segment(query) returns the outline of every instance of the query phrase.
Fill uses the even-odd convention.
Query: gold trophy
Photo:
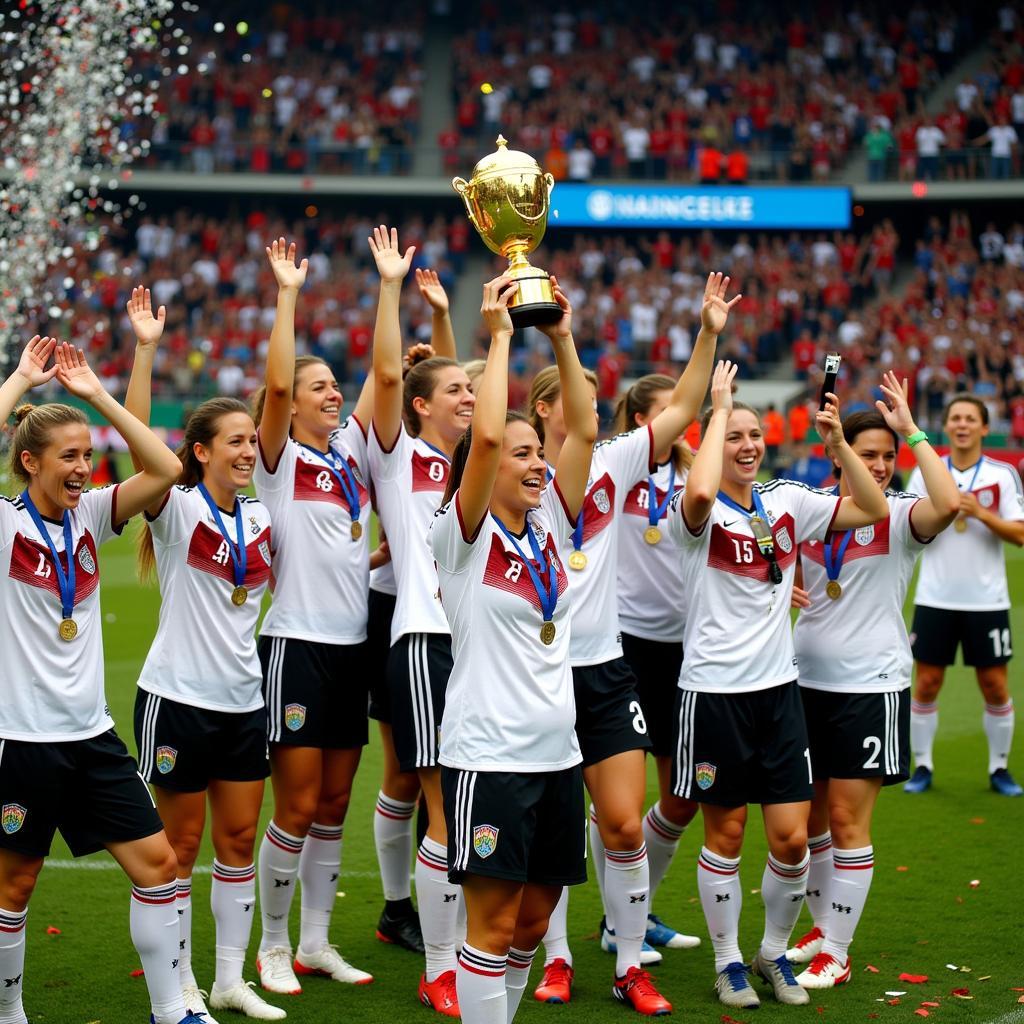
[[[551,173],[544,173],[535,159],[523,152],[507,149],[507,141],[499,134],[496,151],[483,158],[476,164],[470,182],[458,176],[452,180],[453,188],[463,199],[469,219],[489,249],[509,260],[508,274],[520,285],[509,306],[512,322],[516,328],[555,323],[562,317],[562,309],[554,299],[549,275],[528,262],[527,255],[539,245],[545,233],[551,191],[555,185]]]

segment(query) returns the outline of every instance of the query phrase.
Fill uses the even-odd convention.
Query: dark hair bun
[[[26,403],[19,406],[14,410],[13,414],[16,424],[20,425],[25,418],[37,407],[30,403]]]

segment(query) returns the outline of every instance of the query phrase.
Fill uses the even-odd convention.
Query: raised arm
[[[501,458],[508,401],[508,357],[513,328],[507,305],[518,288],[507,275],[484,284],[481,313],[490,331],[491,342],[473,413],[470,448],[458,494],[458,505],[466,538],[475,539],[489,507]]]
[[[569,516],[576,519],[584,501],[597,431],[597,420],[590,386],[579,360],[571,330],[572,312],[569,301],[558,285],[556,278],[552,275],[551,280],[555,299],[564,311],[561,319],[554,324],[538,328],[550,338],[559,372],[566,436],[556,466],[557,485]]]
[[[298,294],[306,279],[308,260],[304,259],[296,266],[296,246],[294,242],[289,245],[282,236],[265,249],[271,269],[277,282],[278,290],[275,318],[270,335],[265,374],[266,393],[259,431],[260,446],[268,464],[276,468],[290,432],[295,370],[295,313]]]
[[[151,405],[152,371],[158,345],[164,329],[166,310],[162,304],[154,317],[150,290],[142,286],[136,286],[125,307],[137,342],[132,370],[125,398],[125,408],[146,426],[150,423]],[[129,450],[135,472],[141,471],[142,466],[134,450]]]
[[[416,268],[415,278],[421,294],[432,308],[432,325],[431,344],[437,356],[457,359],[456,343],[450,313],[448,296],[435,271]]]
[[[372,420],[379,441],[385,449],[390,450],[397,440],[402,423],[402,351],[399,307],[402,284],[410,268],[415,247],[409,247],[404,255],[400,252],[397,229],[382,225],[374,229],[373,236],[368,239],[381,279],[380,292],[373,341],[373,361],[374,387]]]
[[[926,438],[917,442],[911,449],[924,480],[927,496],[913,505],[910,517],[914,532],[918,537],[931,538],[947,528],[956,517],[960,507],[960,492],[942,460]],[[902,382],[890,371],[885,374],[881,388],[888,401],[877,400],[876,407],[891,428],[906,440],[919,431],[909,408],[907,380]]]
[[[707,281],[701,315],[701,325],[688,365],[675,386],[669,404],[651,423],[655,450],[660,451],[677,438],[693,420],[700,410],[712,371],[718,336],[724,330],[730,309],[743,297],[739,294],[727,302],[725,297],[731,279],[720,273],[710,273]]]
[[[839,531],[874,524],[888,517],[889,509],[885,495],[864,463],[845,440],[839,415],[837,396],[828,392],[825,409],[816,413],[816,424],[819,435],[824,439],[829,450],[839,463],[852,495],[842,498],[832,526],[833,530]]]
[[[56,339],[36,335],[28,343],[22,353],[18,366],[0,387],[0,424],[5,424],[26,393],[32,389],[49,381],[56,375],[58,368],[56,362],[47,370],[46,366],[57,345]]]
[[[720,361],[714,370],[711,383],[712,414],[687,477],[682,506],[685,523],[692,533],[699,532],[710,517],[721,483],[727,425],[733,407],[732,384],[739,367],[728,361]]]
[[[141,465],[141,470],[119,486],[117,506],[118,517],[123,523],[144,509],[154,507],[178,479],[182,468],[177,456],[144,424],[109,395],[88,365],[83,351],[65,343],[55,349],[58,379],[68,392],[89,403],[123,438]]]

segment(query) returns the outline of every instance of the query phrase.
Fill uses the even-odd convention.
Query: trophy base
[[[509,312],[514,328],[519,329],[556,323],[561,319],[564,310],[555,302],[534,302],[510,308]]]

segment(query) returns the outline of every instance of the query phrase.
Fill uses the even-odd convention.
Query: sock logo
[[[253,903],[243,903],[243,911],[247,913],[251,911],[253,906]]]
[[[725,902],[729,901],[731,897],[727,892],[726,894],[716,894],[716,903]]]
[[[458,897],[456,892],[449,894],[444,894],[444,903],[448,903],[456,901]]]
[[[630,903],[633,904],[646,903],[646,894],[641,894],[637,895],[630,895]]]
[[[179,941],[179,949],[180,951],[184,951],[186,944],[186,940],[182,939],[180,940]]]
[[[792,896],[791,897],[791,902],[796,903],[801,903],[804,899],[804,894],[797,894]]]
[[[339,877],[339,873],[337,872],[332,872],[330,880],[332,882],[336,882]]]
[[[815,897],[820,898],[820,890],[817,889],[813,890],[806,890],[806,896],[811,897],[811,896]]]
[[[274,879],[274,885],[275,889],[281,887],[286,887],[290,886],[290,879]]]
[[[843,913],[850,915],[853,909],[849,906],[845,906],[834,902],[831,904],[831,908],[838,913]]]
[[[16,986],[21,981],[22,975],[20,974],[13,978],[5,978],[4,980],[6,988],[10,988]]]
[[[172,967],[173,969],[177,969],[179,962],[178,958],[176,958],[172,960]]]

